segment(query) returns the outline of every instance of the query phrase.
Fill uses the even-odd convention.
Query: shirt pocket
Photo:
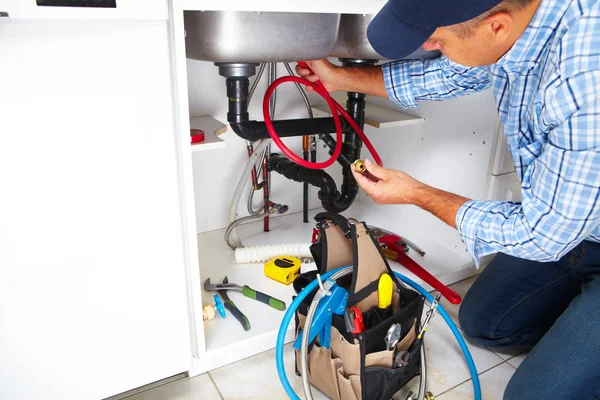
[[[517,151],[524,165],[524,166],[528,166],[536,159],[542,154],[544,142],[542,140],[538,140],[534,142],[522,147],[518,148]]]

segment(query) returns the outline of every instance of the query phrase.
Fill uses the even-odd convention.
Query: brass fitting
[[[354,170],[357,172],[362,174],[366,169],[365,165],[363,161],[364,160],[357,159],[359,160],[354,161],[353,166],[354,164]]]

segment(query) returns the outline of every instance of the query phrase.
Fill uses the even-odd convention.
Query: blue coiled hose
[[[276,362],[278,374],[283,387],[291,400],[301,400],[292,388],[285,372],[283,352],[284,352],[285,338],[288,327],[297,309],[304,299],[319,285],[316,279],[306,286],[294,300],[284,315],[278,334],[276,346]],[[465,357],[471,374],[474,390],[474,400],[481,400],[481,390],[477,372],[473,359],[463,338],[458,329],[444,308],[439,304],[437,309],[453,333]],[[422,295],[432,304],[435,299],[425,289],[412,280],[394,271],[396,277],[416,290]],[[351,267],[342,267],[322,275],[321,279],[324,280],[345,268]]]

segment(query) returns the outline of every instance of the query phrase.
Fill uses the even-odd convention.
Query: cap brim
[[[401,59],[408,56],[421,47],[435,31],[435,29],[416,28],[399,21],[393,12],[389,1],[373,19],[368,26],[367,33],[368,40],[375,51],[382,56],[388,59]]]

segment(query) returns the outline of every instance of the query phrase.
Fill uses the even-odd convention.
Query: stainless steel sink
[[[359,59],[387,60],[386,58],[378,54],[369,43],[367,36],[367,29],[370,22],[374,18],[375,14],[341,14],[340,25],[337,42],[335,48],[330,56],[342,58]],[[428,52],[420,48],[405,59],[426,58],[432,58],[440,55],[438,51]],[[397,40],[401,40],[400,36]]]
[[[225,11],[185,11],[184,18],[186,34],[186,52],[188,58],[216,62],[275,62],[320,59],[330,55],[336,44],[340,19],[340,14],[264,12]]]

